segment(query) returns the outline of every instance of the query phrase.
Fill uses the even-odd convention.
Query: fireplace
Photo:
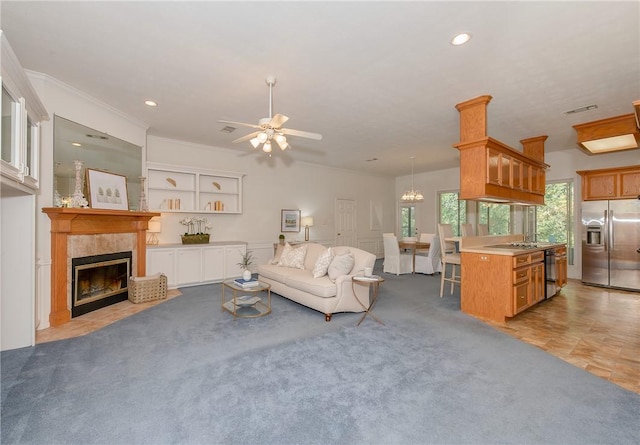
[[[72,259],[96,255],[102,255],[120,252],[131,251],[130,276],[145,277],[146,267],[146,232],[149,220],[160,215],[160,213],[84,208],[45,208],[41,210],[51,218],[51,309],[49,317],[50,327],[60,326],[70,320],[73,296],[72,281],[74,273],[72,269]]]
[[[126,300],[128,296],[128,278],[131,274],[132,251],[114,253],[76,258],[72,258],[72,299],[71,316],[76,317],[101,308]]]

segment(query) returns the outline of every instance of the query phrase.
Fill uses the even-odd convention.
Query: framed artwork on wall
[[[86,168],[86,179],[88,200],[90,208],[120,210],[128,210],[128,202],[126,176],[107,172],[99,170]]]
[[[281,232],[300,232],[301,210],[295,210],[281,209]]]

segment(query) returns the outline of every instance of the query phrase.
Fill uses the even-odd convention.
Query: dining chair
[[[431,246],[433,243],[433,239],[435,235],[434,233],[421,233],[418,238],[418,242],[421,243],[429,243]],[[416,255],[428,256],[430,248],[418,248],[416,251]]]
[[[401,253],[400,250],[398,240],[395,234],[391,233],[383,233],[383,240],[384,255],[383,266],[383,272],[388,273],[393,273],[397,275],[409,273],[413,273],[413,255],[408,253]]]
[[[479,224],[477,225],[478,231],[478,236],[485,236],[489,235],[488,224]]]
[[[438,224],[438,233],[441,252],[441,258],[442,268],[441,275],[440,298],[443,294],[445,281],[451,283],[451,294],[453,294],[455,284],[461,284],[461,278],[459,272],[457,275],[456,270],[457,266],[461,266],[461,258],[460,253],[456,253],[453,243],[447,243],[445,239],[453,237],[453,231],[450,224]],[[450,265],[451,273],[448,277],[447,275],[447,265]]]
[[[426,255],[416,255],[415,272],[425,274],[431,275],[442,271],[441,257],[440,252],[441,251],[439,237],[434,234],[427,234],[431,235],[426,242],[430,242],[430,247]]]
[[[472,224],[468,223],[463,223],[465,224],[461,224],[461,228],[462,236],[474,236],[474,232]]]

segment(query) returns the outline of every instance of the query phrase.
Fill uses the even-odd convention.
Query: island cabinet
[[[481,253],[461,252],[462,263],[461,310],[466,313],[479,318],[500,322],[504,322],[507,318],[512,317],[543,300],[545,296],[544,251],[537,251],[515,255],[504,255]]]
[[[544,204],[546,170],[549,166],[544,163],[544,145],[547,135],[539,136],[521,140],[522,151],[517,150],[487,135],[487,106],[492,96],[485,95],[456,105],[460,115],[460,142],[454,145],[460,152],[460,199],[494,202],[533,204],[540,205]]]
[[[555,285],[554,294],[567,284],[567,252],[566,246],[561,247],[555,247]]]
[[[640,196],[640,165],[605,169],[580,171],[576,172],[582,177],[582,198],[584,201],[609,199],[621,199],[636,198]]]

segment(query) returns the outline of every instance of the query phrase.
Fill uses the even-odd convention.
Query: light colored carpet
[[[182,288],[184,295],[85,336],[2,353],[2,443],[71,444],[405,444],[454,443],[583,444],[587,443],[632,444],[640,442],[640,396],[585,372],[459,312],[459,296],[438,297],[439,277],[386,275],[375,312],[385,323],[385,327],[368,318],[355,328],[361,314],[336,314],[329,324],[321,314],[274,295],[272,316],[236,320],[220,310],[220,285]]]

